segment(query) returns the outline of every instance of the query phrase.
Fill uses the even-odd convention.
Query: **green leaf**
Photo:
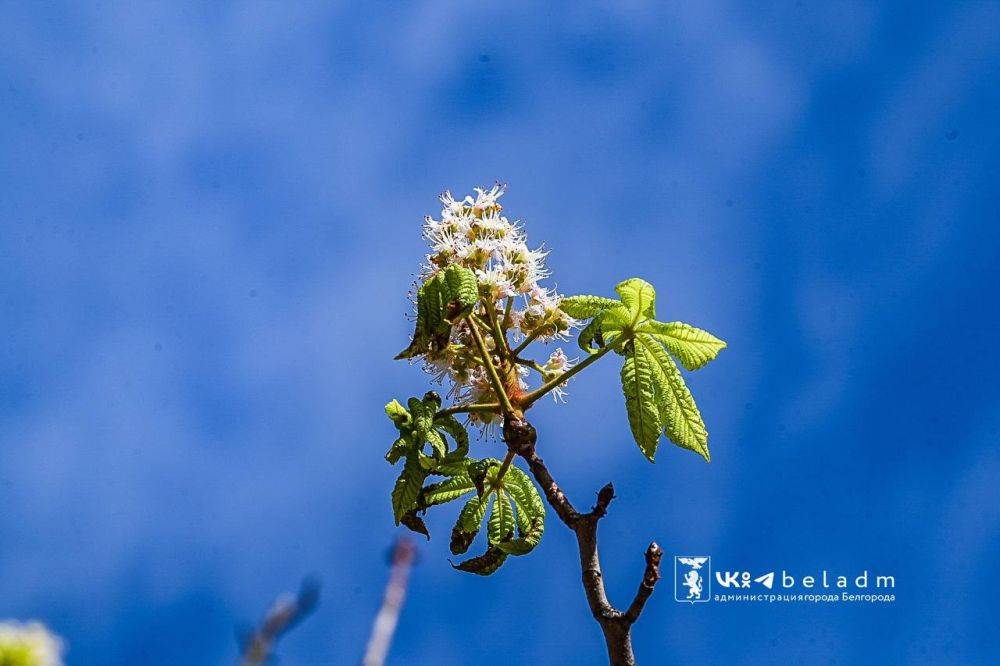
[[[464,458],[468,455],[469,447],[469,439],[468,434],[464,426],[452,415],[439,415],[434,417],[433,423],[435,427],[451,436],[456,444],[456,449],[447,455],[448,460],[456,460]]]
[[[449,265],[443,272],[444,288],[442,293],[447,319],[453,323],[459,319],[471,313],[479,298],[477,281],[475,273],[470,269],[456,265]]]
[[[437,462],[431,472],[432,474],[446,476],[468,475],[468,469],[471,459],[467,458],[450,460],[451,453],[444,461]]]
[[[461,562],[457,565],[453,564],[453,568],[463,571],[485,576],[492,574],[502,565],[508,555],[495,546],[491,545],[484,554]]]
[[[503,482],[504,488],[510,495],[515,504],[518,513],[519,527],[527,530],[527,524],[536,518],[544,519],[546,511],[544,503],[535,485],[525,472],[513,465],[509,469]]]
[[[528,553],[536,547],[540,541],[544,532],[544,519],[536,517],[527,525],[525,529],[520,531],[520,536],[516,539],[496,544],[496,547],[509,555],[521,556]]]
[[[430,536],[425,523],[422,518],[417,515],[416,511],[410,511],[402,516],[399,523],[412,531],[423,535],[429,540]]]
[[[650,319],[655,318],[655,289],[647,282],[639,278],[631,278],[618,284],[615,289],[621,300],[632,316],[632,321],[637,321],[640,316]]]
[[[545,506],[537,489],[529,477],[519,468],[512,466],[508,471],[504,481],[504,488],[510,496],[516,509],[517,516],[518,538],[498,544],[499,548],[511,555],[524,555],[538,545],[544,532],[545,520]]]
[[[471,462],[468,467],[468,472],[477,490],[477,494],[481,496],[485,494],[486,490],[485,486],[487,478],[491,478],[495,475],[495,471],[501,464],[499,460],[491,458],[486,458],[480,460]]]
[[[637,339],[649,352],[666,379],[667,391],[660,398],[660,412],[667,437],[677,445],[696,452],[704,457],[706,461],[710,461],[707,431],[697,406],[681,375],[679,370],[671,357],[657,340],[649,334],[638,334]]]
[[[445,457],[447,451],[447,447],[444,438],[435,430],[431,428],[426,431],[423,436],[425,440],[432,448],[434,457],[439,460]]]
[[[591,343],[596,339],[603,343],[603,337],[601,337],[601,327],[604,314],[602,311],[596,315],[581,331],[578,337],[578,344],[580,348],[589,354],[594,354],[598,352],[598,348],[591,347]]]
[[[495,545],[512,538],[514,533],[515,525],[514,513],[510,500],[501,489],[494,492],[495,498],[490,518],[488,522],[488,537],[491,545]]]
[[[401,434],[386,455],[387,461],[394,465],[402,456],[416,455],[419,465],[429,473],[450,476],[465,473],[468,462],[468,435],[465,429],[453,416],[437,414],[441,404],[440,397],[431,390],[421,399],[414,397],[408,400],[408,410],[394,400],[386,406],[386,411]],[[444,434],[451,435],[456,447],[450,453]],[[433,457],[424,454],[424,445],[430,445]]]
[[[631,337],[632,333],[625,330],[633,324],[633,318],[628,309],[622,305],[618,305],[604,312],[601,317],[601,326],[602,336],[606,345],[615,346]]]
[[[460,474],[438,483],[430,485],[423,489],[420,500],[421,507],[427,507],[449,502],[459,498],[475,489],[472,479],[466,474]]]
[[[417,500],[427,473],[420,465],[416,455],[409,455],[402,471],[396,482],[391,495],[395,524],[398,526],[403,515],[415,508],[417,504]]]
[[[412,448],[412,443],[404,437],[399,437],[393,444],[389,450],[385,455],[385,459],[391,464],[393,465]]]
[[[410,419],[410,413],[396,400],[394,399],[385,405],[385,411],[387,415],[398,427],[409,423]]]
[[[717,356],[719,352],[727,346],[725,342],[717,338],[710,333],[682,322],[674,322],[666,323],[654,321],[647,321],[639,329],[648,333],[666,346],[669,352],[680,360],[685,369],[693,371],[702,367]]]
[[[462,509],[452,531],[450,547],[451,552],[456,555],[465,553],[477,535],[486,512],[488,497],[476,497],[471,498]]]
[[[660,434],[660,415],[656,400],[656,390],[653,377],[653,370],[644,352],[633,342],[625,345],[624,351],[625,359],[621,372],[621,383],[626,403],[626,408],[633,437],[644,455],[653,463]]]
[[[588,319],[594,317],[602,311],[619,304],[613,299],[589,295],[578,295],[569,297],[563,298],[559,307],[570,316],[576,319]]]
[[[428,278],[417,291],[417,318],[411,344],[394,358],[399,359],[411,358],[425,353],[431,349],[439,350],[447,347],[451,334],[452,325],[461,318],[469,314],[478,300],[478,288],[474,272],[464,267],[452,265]]]

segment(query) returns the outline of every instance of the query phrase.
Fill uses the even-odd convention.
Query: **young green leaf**
[[[411,358],[425,353],[430,349],[442,349],[448,345],[453,324],[470,313],[478,300],[478,288],[474,272],[464,267],[452,265],[428,278],[417,291],[417,318],[411,344],[394,358],[398,359]]]
[[[483,555],[471,558],[452,566],[456,569],[484,576],[490,575],[496,571],[502,565],[508,555],[495,546],[491,545]]]
[[[710,461],[707,430],[694,400],[673,360],[658,341],[648,334],[639,334],[636,339],[649,351],[666,378],[668,390],[660,399],[660,403],[665,431],[669,439],[679,446],[696,452],[704,457],[706,461]]]
[[[648,333],[666,346],[669,352],[679,360],[685,369],[693,371],[702,367],[717,356],[720,351],[726,347],[726,343],[708,332],[681,322],[674,322],[666,323],[654,321],[647,321],[639,329]]]
[[[525,472],[515,466],[510,466],[503,482],[504,488],[510,495],[515,504],[518,513],[519,527],[527,530],[527,524],[537,518],[541,518],[544,525],[545,505],[535,485]],[[523,518],[524,522],[520,522]]]
[[[527,524],[523,530],[519,530],[519,537],[512,540],[496,544],[495,546],[507,554],[518,556],[527,554],[537,546],[540,541],[544,531],[544,520],[540,518],[536,518]]]
[[[576,319],[588,319],[595,316],[604,310],[619,304],[618,302],[613,299],[598,296],[586,295],[578,295],[569,297],[563,298],[559,307],[570,316]]]
[[[389,463],[393,465],[412,448],[411,442],[402,436],[394,441],[388,452],[385,454],[385,458]]]
[[[596,339],[603,345],[603,338],[601,328],[604,315],[604,312],[599,312],[581,331],[578,337],[578,344],[581,349],[589,354],[595,354],[600,350],[591,346],[591,343]]]
[[[496,545],[513,537],[515,526],[514,512],[510,500],[502,490],[494,491],[495,499],[493,503],[491,516],[488,522],[488,537],[491,545]]]
[[[622,342],[630,338],[632,333],[626,330],[633,324],[633,316],[625,306],[618,305],[605,311],[600,318],[600,322],[601,332],[605,345],[613,346],[617,346]]]
[[[453,415],[439,415],[434,417],[433,424],[439,430],[450,435],[456,444],[455,450],[448,454],[445,458],[449,461],[459,460],[467,457],[469,449],[469,438],[466,430]]]
[[[642,349],[637,347],[634,341],[625,345],[623,352],[626,358],[621,371],[621,383],[626,403],[626,408],[633,437],[644,455],[653,463],[660,433],[660,416],[656,400],[656,391],[653,376],[653,370]]]
[[[622,302],[632,315],[633,322],[641,316],[650,319],[655,318],[655,289],[647,282],[639,278],[631,278],[618,284],[615,288]]]
[[[485,515],[489,497],[475,497],[471,498],[462,509],[452,531],[450,547],[452,553],[458,555],[466,552],[478,533]]]
[[[408,424],[410,420],[410,413],[396,400],[394,399],[385,405],[385,411],[387,415],[398,427],[403,426]]]
[[[471,313],[479,298],[478,287],[476,276],[472,270],[456,265],[450,265],[442,272],[444,281],[444,288],[442,296],[444,303],[446,317],[450,323],[455,323],[458,319]]]
[[[395,524],[399,526],[402,516],[417,506],[417,499],[428,472],[420,466],[417,456],[411,454],[407,459],[402,471],[396,482],[391,495]]]
[[[466,474],[460,474],[438,483],[425,487],[422,492],[419,503],[423,508],[449,502],[459,498],[475,489],[472,479]]]
[[[432,428],[428,428],[423,434],[425,441],[431,446],[434,458],[438,460],[443,459],[447,453],[447,447],[444,439],[441,434]]]

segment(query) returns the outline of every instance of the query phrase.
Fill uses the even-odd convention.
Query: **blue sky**
[[[387,573],[384,555],[394,536],[388,497],[395,472],[381,458],[394,433],[381,405],[427,390],[419,369],[391,360],[409,334],[407,293],[424,251],[418,227],[442,190],[507,181],[507,211],[552,252],[549,263],[561,292],[609,294],[617,281],[637,274],[657,286],[661,317],[702,325],[730,342],[718,361],[688,378],[711,432],[712,464],[670,446],[649,466],[630,440],[613,361],[574,381],[568,405],[537,408],[542,455],[581,506],[609,479],[619,489],[600,541],[610,594],[623,605],[640,579],[642,549],[654,537],[672,554],[707,553],[718,562],[802,572],[880,570],[897,576],[897,602],[887,605],[675,604],[669,580],[656,592],[635,632],[636,650],[647,662],[990,663],[1000,650],[989,622],[1000,554],[997,316],[1000,10],[992,3],[875,4],[802,2],[752,3],[487,4],[427,3],[8,4],[0,25],[0,225],[0,617],[40,618],[67,639],[71,664],[229,663],[236,657],[235,626],[256,621],[275,595],[314,572],[325,582],[321,608],[280,645],[285,664],[353,663],[361,652]],[[467,663],[480,654],[507,662],[602,663],[602,639],[584,604],[572,535],[553,519],[540,548],[485,580],[450,570],[446,536],[453,514],[433,513],[392,656],[394,663]],[[481,440],[478,455],[497,455],[499,444]]]

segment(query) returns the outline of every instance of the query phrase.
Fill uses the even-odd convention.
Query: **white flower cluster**
[[[34,622],[24,624],[13,621],[0,622],[0,664],[12,664],[30,666],[62,666],[63,643],[59,637],[52,633],[42,623]]]
[[[523,229],[503,215],[500,200],[506,189],[502,184],[488,188],[475,188],[475,195],[456,200],[449,191],[439,197],[443,206],[439,219],[425,217],[424,235],[432,248],[423,271],[426,278],[453,263],[473,270],[477,277],[481,296],[492,303],[494,314],[519,338],[529,337],[545,340],[564,337],[576,322],[559,308],[562,297],[556,292],[541,285],[540,281],[550,275],[543,262],[548,253],[540,249],[529,249]],[[455,382],[453,392],[463,400],[474,402],[496,401],[485,370],[477,363],[470,341],[464,339],[467,333],[457,326],[453,343],[444,350],[427,354],[427,369],[440,380],[448,378]],[[523,379],[527,369],[519,366],[513,373],[514,391],[526,388]],[[493,346],[497,342],[490,336],[487,342]]]

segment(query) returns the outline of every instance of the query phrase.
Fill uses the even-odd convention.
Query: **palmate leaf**
[[[649,333],[667,348],[669,352],[679,360],[685,369],[692,371],[701,368],[710,361],[715,359],[719,352],[726,347],[726,343],[708,332],[682,322],[674,322],[666,323],[654,321],[647,321],[638,330]]]
[[[466,459],[468,452],[468,435],[464,427],[452,415],[437,415],[440,404],[440,398],[435,392],[428,392],[423,399],[413,398],[408,399],[408,410],[395,400],[387,404],[385,408],[387,414],[399,431],[400,437],[395,441],[385,457],[390,464],[395,464],[402,456],[416,453],[419,464],[428,472],[449,475],[445,470]],[[445,433],[455,441],[455,449],[449,453]],[[424,450],[425,445],[430,447],[431,456],[425,455]]]
[[[455,567],[461,570],[486,575],[496,570],[503,561],[490,551],[498,550],[505,555],[525,555],[536,547],[544,534],[545,506],[537,489],[527,475],[515,466],[510,466],[502,480],[496,481],[497,466],[490,466],[486,483],[490,485],[489,490],[482,495],[470,498],[463,509],[453,529],[450,547],[453,554],[464,554],[474,540],[489,509],[489,518],[487,522],[487,553]]]
[[[624,350],[625,360],[621,372],[621,384],[625,399],[627,413],[633,437],[644,455],[652,462],[654,459],[659,438],[661,425],[653,374],[654,368],[643,348],[633,341],[626,344]]]
[[[395,399],[385,406],[386,412],[400,433],[385,456],[392,465],[405,456],[406,463],[394,486],[391,497],[395,522],[429,537],[426,526],[417,513],[426,511],[429,507],[454,500],[474,490],[475,486],[469,472],[468,435],[463,426],[451,415],[437,415],[441,399],[433,392],[428,392],[423,399],[411,398],[406,409]],[[443,481],[422,486],[430,474],[448,477]],[[446,434],[454,441],[454,449],[449,452]],[[425,454],[425,446],[429,447],[431,455]]]
[[[643,346],[655,362],[653,367],[663,375],[660,383],[667,389],[658,396],[658,407],[661,414],[661,423],[668,438],[677,445],[694,451],[710,461],[707,432],[699,410],[674,361],[659,342],[650,335],[641,333],[636,336],[636,343]]]
[[[624,357],[621,379],[631,431],[641,450],[650,461],[654,460],[660,429],[677,445],[695,451],[709,461],[707,433],[699,411],[671,355],[675,356],[687,370],[697,370],[715,358],[727,344],[708,332],[681,322],[664,323],[655,320],[656,291],[647,281],[632,277],[614,287],[621,301],[594,296],[575,296],[564,299],[566,312],[580,319],[591,318],[580,334],[579,345],[590,354],[599,352],[592,343],[611,348]]]

